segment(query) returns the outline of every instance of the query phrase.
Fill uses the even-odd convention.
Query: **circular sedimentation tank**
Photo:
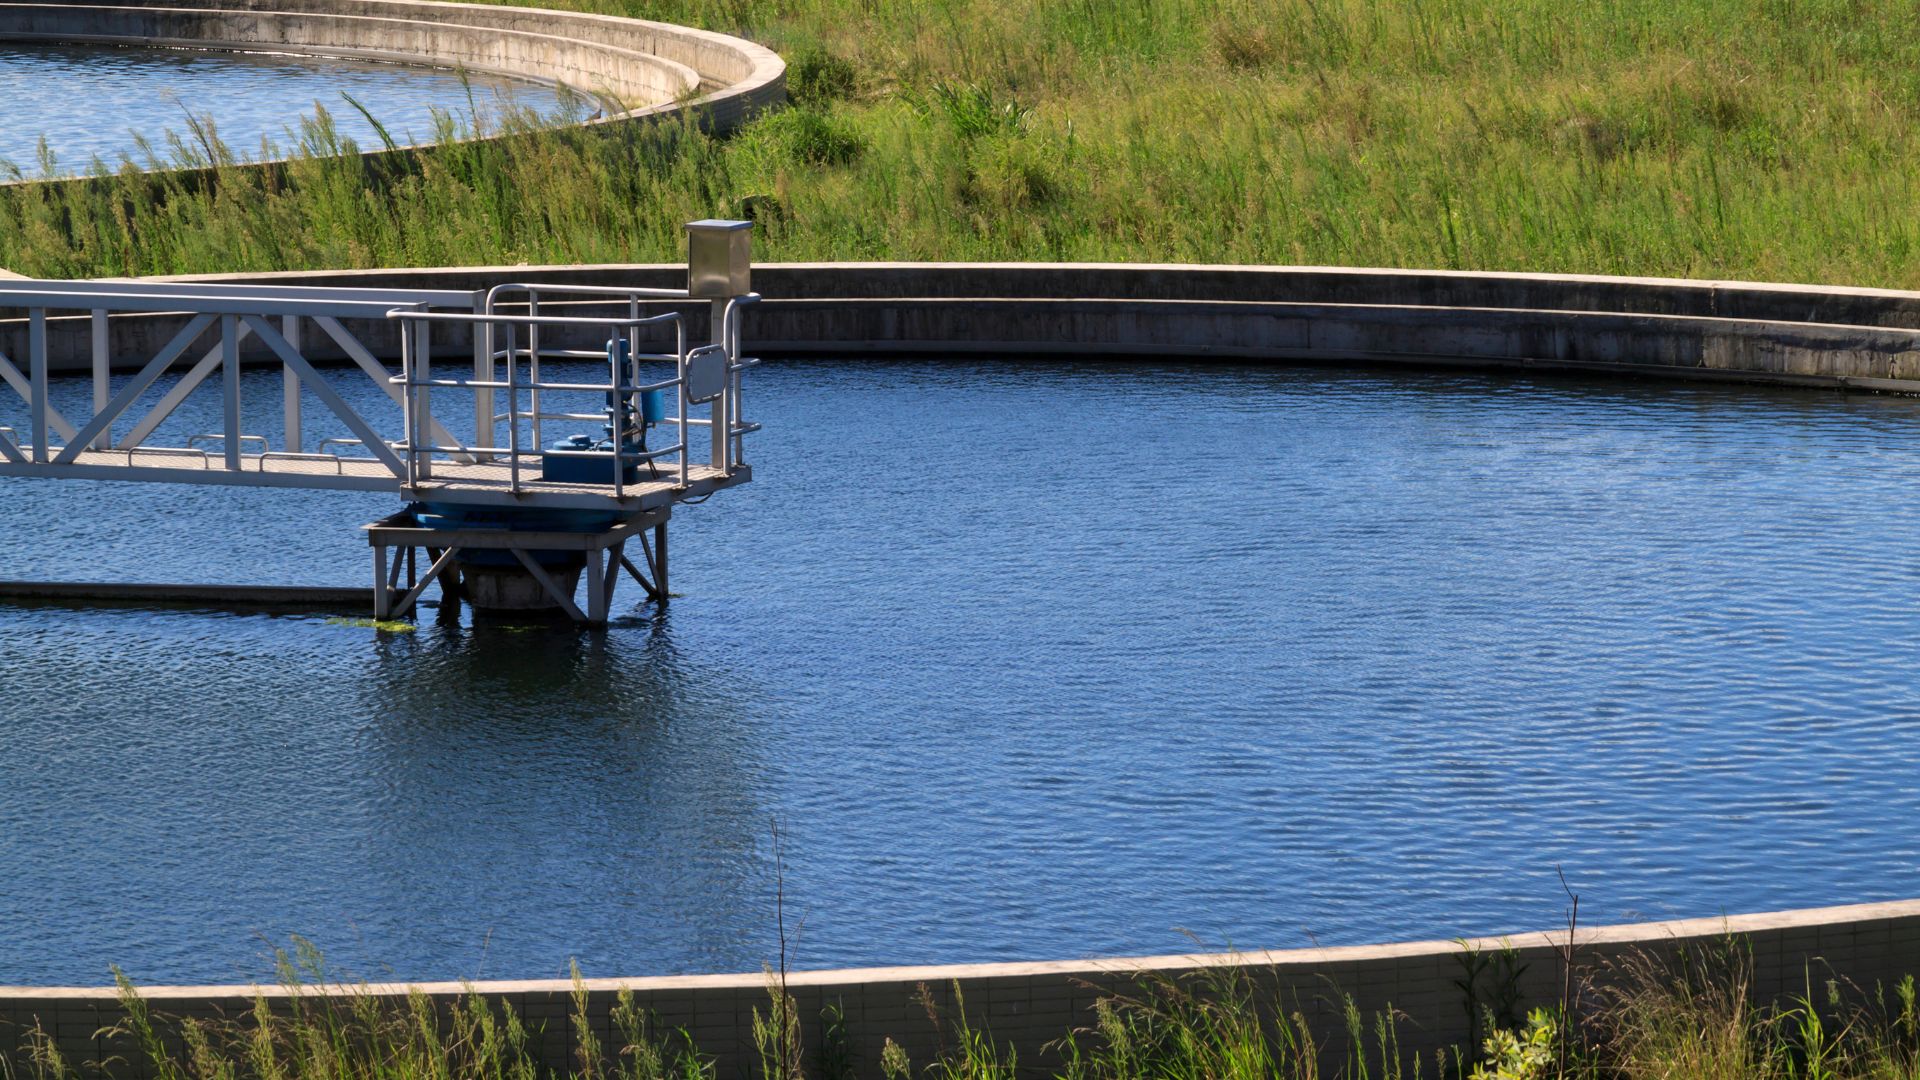
[[[730,131],[759,111],[784,102],[784,63],[771,50],[737,37],[654,21],[529,8],[426,2],[422,0],[289,0],[267,4],[243,0],[196,0],[190,3],[138,0],[105,4],[56,2],[0,3],[0,43],[155,47],[288,54],[433,67],[564,87],[596,103],[588,125],[645,123],[683,114],[712,131]],[[68,113],[45,118],[48,124],[74,122]],[[182,108],[195,112],[192,95],[183,95]],[[13,123],[36,123],[33,117],[15,117]]]

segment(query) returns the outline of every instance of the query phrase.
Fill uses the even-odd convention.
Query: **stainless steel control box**
[[[707,299],[740,296],[751,292],[751,257],[750,242],[752,222],[709,219],[687,223],[688,237],[689,292],[692,297]]]

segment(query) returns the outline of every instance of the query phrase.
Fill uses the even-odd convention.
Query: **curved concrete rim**
[[[784,62],[770,49],[739,37],[656,21],[537,8],[397,0],[121,0],[106,5],[69,0],[0,1],[0,41],[204,49],[223,51],[302,54],[482,72],[538,84],[566,86],[601,106],[585,127],[645,122],[686,114],[706,130],[724,133],[784,101]],[[420,152],[428,143],[395,148],[402,153]],[[364,156],[394,152],[384,149],[366,151]]]
[[[752,346],[764,354],[861,354],[1123,356],[1520,368],[1725,380],[1920,394],[1920,292],[1841,286],[1587,275],[1335,267],[1092,263],[761,263],[753,269],[753,286],[766,299],[746,316]],[[482,290],[504,282],[536,280],[584,284],[685,286],[681,265],[604,264],[600,265],[418,268],[189,276],[159,280]]]
[[[1726,957],[1744,973],[1743,990],[1756,1007],[1793,1000],[1814,985],[1842,987],[1868,1004],[1920,967],[1920,899],[1583,929],[1571,934],[1564,929],[1450,941],[1106,959],[792,971],[779,983],[771,972],[580,980],[561,979],[280,986],[145,986],[134,990],[161,1023],[163,1044],[185,1051],[174,1023],[242,1019],[296,995],[427,1003],[444,1015],[456,1000],[510,1011],[525,1022],[527,1052],[536,1064],[563,1074],[577,1058],[577,1033],[590,1030],[605,1047],[622,1032],[618,1013],[636,1005],[659,1033],[683,1032],[715,1076],[753,1075],[760,1058],[755,1016],[777,986],[807,1018],[835,1012],[845,1050],[869,1063],[896,1043],[919,1063],[943,1054],[948,1043],[935,1026],[962,1014],[1000,1050],[1015,1055],[1025,1075],[1056,1075],[1064,1034],[1093,1025],[1099,1002],[1179,979],[1202,996],[1233,987],[1271,1003],[1311,1038],[1309,1053],[1336,1064],[1356,1053],[1405,1065],[1474,1044],[1483,1033],[1465,1019],[1466,954],[1501,953],[1509,960],[1478,993],[1509,993],[1517,1009],[1559,1003],[1568,986],[1607,980],[1622,969]],[[33,1031],[84,1070],[80,1075],[115,1080],[147,1071],[111,1067],[143,1052],[118,1025],[129,1009],[115,987],[0,987],[0,1035]],[[1390,1017],[1391,1038],[1377,1041],[1366,1025]],[[10,1040],[0,1037],[0,1064],[7,1060]]]

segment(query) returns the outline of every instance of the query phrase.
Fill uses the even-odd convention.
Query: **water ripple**
[[[1,607],[0,982],[99,981],[113,962],[144,980],[254,978],[287,933],[311,935],[350,971],[418,977],[558,975],[576,955],[590,973],[753,970],[775,950],[770,820],[786,830],[786,887],[804,965],[1145,953],[1206,943],[1264,947],[1507,931],[1559,922],[1562,867],[1592,920],[1673,917],[1915,895],[1920,847],[1891,825],[1920,812],[1920,715],[1912,655],[1919,638],[1920,401],[1795,391],[1461,374],[1219,366],[784,362],[755,373],[756,483],[675,519],[676,604],[665,616],[636,609],[598,637],[562,629],[433,623],[387,638],[313,617]],[[1,481],[3,576],[361,583],[365,549],[352,527],[391,508],[364,495]],[[275,431],[277,374],[243,379],[250,430]],[[56,388],[82,414],[84,383]]]

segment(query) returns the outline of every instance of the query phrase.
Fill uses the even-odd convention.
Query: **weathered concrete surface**
[[[760,355],[828,354],[1191,356],[1257,360],[1468,365],[1731,379],[1897,392],[1920,392],[1920,294],[1882,290],[1653,279],[1314,268],[1073,264],[768,264],[754,267],[754,287],[768,299],[745,316],[748,341]],[[684,266],[617,265],[357,271],[167,279],[477,290],[512,281],[668,286],[684,283]],[[142,316],[112,320],[113,354],[118,367],[141,365],[178,326],[178,318]],[[59,369],[82,370],[88,363],[86,318],[50,319],[50,354]],[[0,350],[17,357],[24,351],[24,328],[17,318],[0,324]],[[371,344],[394,352],[391,326],[362,323],[354,328]],[[688,309],[696,329],[704,325],[704,309]]]
[[[1002,1046],[1013,1046],[1029,1075],[1045,1075],[1059,1063],[1053,1043],[1071,1028],[1089,1026],[1096,998],[1134,986],[1143,975],[1175,978],[1224,970],[1242,975],[1262,994],[1304,1014],[1331,1062],[1347,1050],[1341,1013],[1348,995],[1369,1018],[1391,1007],[1399,1013],[1398,1049],[1403,1060],[1461,1043],[1467,1036],[1460,988],[1462,943],[1427,941],[1400,944],[1097,960],[952,965],[796,972],[788,979],[810,1047],[818,1045],[820,1011],[830,1003],[843,1010],[859,1076],[877,1076],[881,1042],[892,1037],[921,1065],[932,1059],[938,1038],[917,998],[927,992],[950,1017],[957,984],[972,1022]],[[1733,935],[1750,961],[1754,1000],[1779,1001],[1835,978],[1857,996],[1920,969],[1920,900],[1584,929],[1573,940],[1574,977],[1605,979],[1610,966],[1629,956],[1666,956],[1684,947],[1711,952]],[[670,1030],[684,1026],[727,1078],[753,1075],[752,1010],[767,1008],[767,976],[759,973],[587,980],[587,1017],[603,1046],[618,1046],[609,1014],[619,991],[626,988]],[[20,1031],[39,1022],[72,1062],[100,1061],[132,1049],[97,1034],[122,1016],[111,989],[0,987],[0,1058],[11,1050]],[[368,986],[364,992],[395,997],[414,989],[442,1002],[472,990],[512,1007],[536,1027],[535,1046],[548,1066],[565,1068],[574,1043],[569,1024],[571,983],[561,980]],[[1516,982],[1521,1008],[1558,1001],[1567,935],[1563,930],[1524,933],[1466,943],[1482,951],[1514,946],[1525,969]],[[240,986],[155,986],[141,991],[155,1011],[208,1018],[246,1014],[256,993],[283,999],[284,989]],[[137,1067],[121,1066],[113,1076],[144,1075]]]
[[[125,0],[107,5],[73,0],[48,0],[32,3],[0,3],[0,40],[174,46],[285,51],[469,69],[570,87],[612,102],[596,125],[649,121],[688,109],[711,130],[732,130],[757,112],[784,102],[784,64],[774,52],[744,39],[665,23],[561,11],[405,0]]]

